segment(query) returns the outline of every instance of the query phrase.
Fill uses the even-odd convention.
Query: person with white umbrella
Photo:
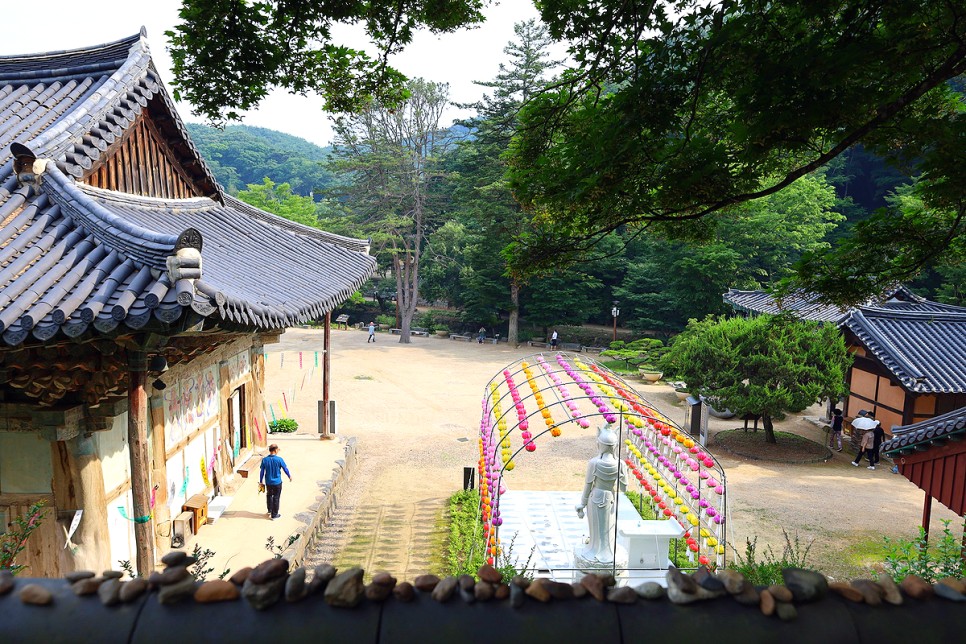
[[[859,466],[863,453],[867,456],[869,463],[868,469],[875,470],[875,464],[873,448],[873,442],[874,438],[872,430],[877,426],[878,422],[868,417],[867,410],[861,410],[858,415],[852,422],[853,429],[863,432],[858,453],[852,463],[853,466]]]

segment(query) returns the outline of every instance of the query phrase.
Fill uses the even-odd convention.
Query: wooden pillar
[[[168,500],[164,416],[163,410],[164,404],[162,395],[154,395],[150,400],[150,408],[151,434],[150,445],[152,469],[151,479],[154,483],[155,505],[153,509],[154,519],[153,523],[156,527],[155,542],[158,551],[165,552],[170,548],[170,510],[168,506]]]
[[[106,570],[112,567],[108,534],[107,509],[102,466],[92,439],[80,436],[67,441],[57,441],[52,444],[54,462],[53,493],[55,509],[64,512],[58,519],[58,546],[53,549],[60,560],[58,575],[75,570]],[[82,518],[71,540],[74,547],[65,549],[63,543],[65,536],[63,530],[68,528],[73,518],[73,511],[83,510]]]
[[[929,532],[931,517],[931,505],[932,497],[927,491],[925,494],[922,521],[922,526],[924,530],[924,541],[928,542]]]
[[[329,412],[330,389],[330,351],[331,311],[325,314],[324,325],[324,342],[322,378],[322,411],[320,415],[320,420],[322,427],[320,428],[321,440],[328,440],[332,438],[329,432]]]
[[[143,520],[143,517],[150,517],[152,513],[150,505],[150,467],[149,454],[150,450],[147,440],[147,418],[148,414],[146,388],[147,372],[147,354],[142,351],[129,351],[128,356],[129,377],[128,398],[128,444],[130,457],[131,483],[133,503],[133,514],[136,551],[136,562],[139,575],[147,577],[155,568],[153,526],[153,520]]]

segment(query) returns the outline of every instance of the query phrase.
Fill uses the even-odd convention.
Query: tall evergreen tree
[[[477,102],[460,106],[475,109],[478,115],[466,124],[473,129],[473,137],[462,144],[454,164],[460,178],[452,195],[470,232],[466,253],[467,266],[464,274],[469,294],[465,302],[468,313],[483,321],[492,317],[496,308],[509,310],[509,343],[517,344],[522,280],[519,274],[508,271],[502,252],[525,225],[525,216],[514,199],[505,177],[506,167],[503,157],[514,133],[520,108],[546,85],[546,75],[560,62],[550,59],[547,51],[552,42],[545,27],[533,20],[514,25],[515,38],[504,49],[509,62],[500,64],[498,73],[492,81],[476,82],[481,86],[494,90]]]

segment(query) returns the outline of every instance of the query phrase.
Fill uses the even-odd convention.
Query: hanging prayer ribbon
[[[187,491],[189,479],[189,468],[185,466],[185,471],[184,480],[181,491],[181,495],[187,499]]]
[[[305,387],[306,381],[308,374],[304,374],[302,380],[299,390],[301,391]]]
[[[288,400],[285,392],[282,392],[284,407],[286,411],[287,414],[289,410]]]
[[[301,370],[303,366],[303,354],[300,350],[300,352],[298,352],[299,360],[299,369]]]
[[[122,506],[117,506],[118,510],[120,514],[124,519],[132,521],[139,524],[145,523],[151,520],[152,516],[151,514],[145,516],[132,518],[128,516],[124,507]]]
[[[159,487],[159,485],[155,485],[152,489],[151,497],[150,502],[150,506],[152,510],[155,506],[156,498],[156,493]]]
[[[261,431],[259,423],[256,416],[253,415],[252,420],[256,431],[256,435],[259,441],[261,440],[263,435]]]
[[[283,351],[280,355],[280,367],[283,367],[284,365],[284,353]]]
[[[318,367],[318,361],[319,353],[320,352],[316,351],[314,353],[314,363],[315,361],[314,367]]]
[[[273,406],[269,403],[269,409],[271,413],[272,421],[273,423],[277,421]]]
[[[207,465],[206,460],[203,455],[200,459],[200,464],[202,479],[204,483],[206,488],[210,486],[210,480],[208,476]]]

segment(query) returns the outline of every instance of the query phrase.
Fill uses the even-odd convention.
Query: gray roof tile
[[[167,93],[160,84],[143,37],[136,36],[106,45],[34,56],[0,56],[0,222],[7,222],[0,230],[0,326],[5,342],[18,345],[30,335],[48,341],[61,332],[72,338],[95,330],[107,334],[123,324],[132,329],[143,328],[153,319],[167,325],[180,319],[187,307],[205,316],[220,316],[228,323],[255,329],[281,328],[317,316],[339,304],[374,272],[375,260],[368,255],[368,243],[315,230],[272,216],[224,195],[191,141]],[[145,109],[162,130],[180,141],[176,146],[201,186],[210,185],[212,198],[161,200],[99,190],[75,182]],[[166,259],[174,254],[178,236],[190,227],[200,231],[204,241],[202,279],[169,284]],[[20,185],[12,170],[9,144],[20,141],[41,157],[55,160],[42,175],[39,188]]]
[[[918,445],[946,437],[961,435],[966,435],[966,407],[964,407],[933,418],[914,424],[892,428],[893,437],[882,444],[882,450],[888,453],[893,453],[905,449],[910,449]],[[962,439],[966,436],[957,436]]]

